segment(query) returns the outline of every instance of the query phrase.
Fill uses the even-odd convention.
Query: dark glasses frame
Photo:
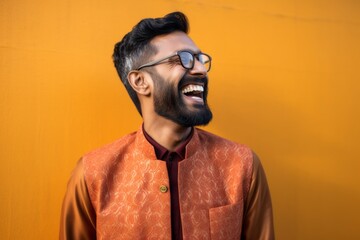
[[[212,58],[208,54],[200,52],[201,53],[193,53],[189,51],[185,50],[181,50],[169,56],[162,58],[158,60],[152,61],[148,63],[142,65],[135,70],[142,70],[140,69],[147,67],[151,67],[160,64],[165,60],[166,60],[175,56],[178,56],[180,60],[180,62],[183,68],[190,70],[193,69],[193,68],[195,64],[195,59],[196,59],[201,62],[200,63],[204,64],[208,63],[209,65],[207,72],[209,72],[211,68],[211,62]],[[182,59],[181,54],[185,54],[183,53],[189,54],[191,55],[193,59],[192,63],[190,67],[185,66]],[[208,62],[204,62],[200,60],[201,58],[201,56],[205,56],[208,58]]]

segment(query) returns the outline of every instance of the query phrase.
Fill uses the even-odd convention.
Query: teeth
[[[182,91],[182,93],[185,93],[183,94],[190,92],[197,91],[202,92],[204,91],[204,87],[199,85],[190,85],[186,86]]]

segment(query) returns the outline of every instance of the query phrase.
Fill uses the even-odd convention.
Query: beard
[[[185,127],[189,127],[203,125],[207,125],[211,121],[212,117],[212,113],[207,103],[208,81],[208,77],[203,77],[201,78],[192,76],[185,74],[179,82],[177,86],[166,80],[156,73],[153,73],[154,85],[154,106],[155,112],[159,115],[164,117],[180,125]],[[184,100],[184,95],[181,91],[182,87],[187,85],[191,83],[199,83],[204,85],[204,91],[202,95],[203,100],[203,104],[195,104],[189,107]]]

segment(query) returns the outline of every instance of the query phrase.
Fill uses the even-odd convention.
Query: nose
[[[188,72],[193,75],[206,76],[207,74],[207,70],[205,66],[200,61],[195,58],[195,60],[194,67]]]

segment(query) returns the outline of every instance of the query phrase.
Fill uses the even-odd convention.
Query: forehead
[[[192,40],[186,33],[178,31],[171,33],[157,36],[151,40],[151,44],[155,46],[156,47],[158,51],[156,55],[161,56],[165,56],[165,55],[174,53],[180,50],[185,50],[183,49],[194,51],[192,52],[197,52],[201,51],[199,49]]]

